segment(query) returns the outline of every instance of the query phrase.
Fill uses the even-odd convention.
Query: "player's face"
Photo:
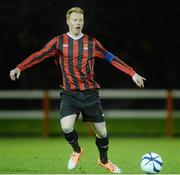
[[[69,32],[73,35],[77,36],[77,35],[81,34],[84,23],[84,21],[83,14],[74,12],[72,13],[71,14],[68,20],[67,19],[67,23],[69,27]]]

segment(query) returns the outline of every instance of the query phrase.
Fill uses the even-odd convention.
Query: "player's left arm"
[[[103,58],[115,67],[122,71],[123,72],[131,76],[133,81],[135,82],[137,86],[142,87],[144,87],[144,80],[146,80],[145,78],[141,76],[137,73],[135,71],[132,67],[129,66],[124,62],[113,54],[108,51],[96,40],[95,41],[95,55],[100,58]]]

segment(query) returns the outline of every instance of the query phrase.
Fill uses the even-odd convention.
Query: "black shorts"
[[[86,122],[86,121],[95,122],[104,122],[104,116],[103,112],[99,95],[99,91],[95,89],[91,89],[93,90],[77,91],[64,91],[60,93],[61,99],[60,111],[61,117],[62,118],[72,114],[76,114],[79,116],[80,112],[81,113],[83,121]]]

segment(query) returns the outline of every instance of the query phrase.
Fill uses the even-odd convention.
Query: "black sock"
[[[98,148],[101,162],[105,164],[106,163],[108,162],[108,155],[107,154],[109,141],[108,136],[105,138],[97,138],[96,136],[96,144]]]
[[[74,151],[80,153],[81,151],[80,144],[79,146],[78,139],[78,135],[76,131],[74,129],[73,131],[69,133],[64,133],[63,131],[63,135],[68,142],[72,147]]]

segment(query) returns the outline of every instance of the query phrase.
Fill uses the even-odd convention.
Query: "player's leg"
[[[121,169],[110,161],[108,159],[108,152],[109,144],[109,140],[106,127],[106,123],[104,122],[98,122],[100,123],[93,122],[92,125],[93,128],[96,136],[96,145],[99,151],[99,157],[100,157],[98,161],[98,164],[102,167],[107,169],[111,172],[109,173],[121,173]]]
[[[72,147],[74,151],[79,153],[81,150],[80,146],[78,142],[78,135],[75,129],[74,128],[75,123],[77,115],[75,114],[74,114],[64,117],[60,120],[61,126],[63,133],[64,138],[65,138]]]
[[[119,173],[121,172],[119,168],[108,160],[108,154],[107,156],[109,141],[106,128],[103,111],[99,95],[99,91],[95,89],[84,92],[84,94],[85,97],[86,95],[87,99],[82,105],[83,110],[82,111],[82,115],[83,121],[89,121],[93,122],[92,125],[96,135],[96,144],[98,148],[99,152],[99,156],[100,158],[98,161],[99,164],[104,168],[109,170],[111,174],[112,173]]]
[[[96,136],[96,145],[99,151],[99,155],[100,159],[103,163],[107,163],[108,161],[107,150],[108,152],[109,140],[107,135],[106,124],[105,122],[96,123],[94,122],[93,121],[92,126]]]
[[[68,169],[74,169],[77,165],[79,160],[83,153],[83,151],[78,142],[78,135],[74,128],[75,123],[77,115],[75,114],[74,114],[64,117],[60,120],[61,126],[63,133],[63,135],[70,145],[72,146],[73,150],[72,156],[70,158],[68,162]]]

